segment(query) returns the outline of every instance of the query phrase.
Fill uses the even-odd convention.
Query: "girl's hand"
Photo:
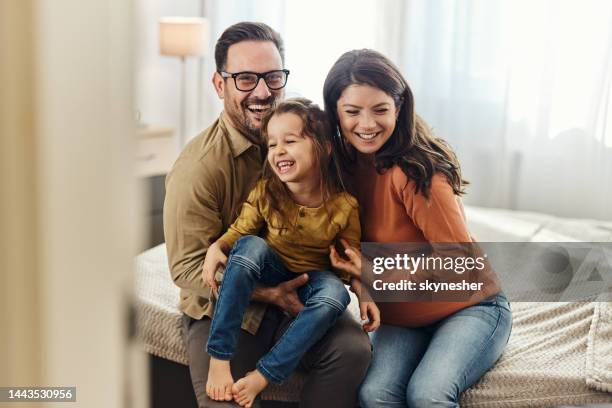
[[[217,294],[219,287],[219,285],[215,278],[215,275],[218,268],[227,264],[227,258],[217,241],[208,248],[202,269],[202,277],[204,284],[212,288]]]
[[[341,257],[336,250],[334,246],[330,246],[330,260],[333,267],[350,275],[355,278],[361,278],[361,252],[357,249],[353,247],[345,240],[341,239],[340,241],[344,248],[344,253],[350,259],[348,260]]]
[[[380,325],[380,312],[374,301],[371,301],[370,297],[358,279],[352,279],[350,285],[351,289],[357,296],[359,300],[359,304],[361,320],[369,320],[363,326],[364,331],[369,332],[375,331]]]

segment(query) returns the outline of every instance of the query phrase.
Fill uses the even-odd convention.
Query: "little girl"
[[[203,280],[216,291],[218,287],[215,277],[216,270],[225,263],[227,252],[229,254],[210,329],[207,351],[211,357],[206,390],[209,397],[215,400],[235,400],[240,406],[251,407],[255,398],[270,382],[281,383],[294,371],[305,352],[326,334],[349,304],[350,298],[340,278],[330,271],[330,246],[340,239],[358,247],[360,238],[360,226],[356,199],[342,190],[336,166],[331,157],[330,129],[324,112],[307,99],[298,98],[282,102],[262,123],[262,132],[269,147],[263,177],[249,195],[238,218],[225,234],[209,247],[203,266]],[[230,361],[234,353],[242,319],[256,284],[275,286],[296,277],[297,273],[308,273],[308,282],[297,290],[304,307],[272,349],[256,364],[256,369],[234,383],[230,369]],[[369,316],[369,322],[364,325],[364,330],[373,332],[379,325],[378,310],[373,302],[360,303],[362,317]],[[359,288],[359,282],[353,282],[353,288]],[[346,274],[342,280],[351,282]]]

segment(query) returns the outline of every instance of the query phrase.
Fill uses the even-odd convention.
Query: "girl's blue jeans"
[[[413,408],[430,407],[459,407],[458,401],[462,392],[473,384],[491,368],[501,355],[509,339],[512,323],[512,315],[509,303],[504,294],[499,293],[475,305],[462,310],[432,325],[420,328],[408,328],[384,325],[371,335],[373,354],[371,364],[359,392],[360,407],[364,408],[409,407]]]
[[[235,349],[242,320],[256,284],[274,286],[297,277],[296,273],[290,271],[279,257],[264,240],[256,236],[244,236],[236,242],[229,256],[214,313],[207,345],[207,351],[211,357],[223,360],[231,360]],[[297,289],[298,295],[304,307],[272,349],[257,363],[256,368],[269,382],[281,383],[294,371],[302,357],[332,326],[345,310],[350,301],[350,296],[340,279],[330,271],[309,271],[307,283]]]

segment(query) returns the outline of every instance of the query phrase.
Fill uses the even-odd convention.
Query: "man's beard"
[[[249,98],[242,101],[239,106],[233,104],[231,110],[227,112],[232,122],[239,132],[246,136],[251,141],[258,144],[262,144],[261,130],[260,127],[253,123],[247,112],[249,112],[248,106],[253,104],[260,105],[269,105],[271,106],[270,110],[273,110],[278,102],[279,97],[272,95],[265,99],[253,98]]]

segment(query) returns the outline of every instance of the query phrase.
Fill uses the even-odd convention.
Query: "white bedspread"
[[[513,303],[514,324],[509,344],[500,360],[480,381],[462,395],[461,405],[465,407],[551,407],[561,405],[612,402],[612,342],[612,307],[610,303]],[[139,333],[146,351],[154,355],[183,364],[188,363],[181,335],[181,315],[176,306],[180,292],[171,280],[167,264],[164,244],[143,253],[136,258],[136,287]],[[471,208],[467,207],[467,215],[472,233],[481,241],[540,241],[553,240],[612,241],[612,227],[607,224],[589,224],[589,221],[575,222],[575,228],[557,218],[535,214]],[[265,399],[296,400],[300,381],[295,379],[287,387],[269,387]],[[352,312],[356,313],[356,305],[354,301],[351,305]]]
[[[601,391],[612,393],[612,302],[599,302],[595,303],[594,312],[588,339],[586,370],[586,375],[587,385],[592,388]]]
[[[461,402],[463,407],[545,407],[563,404],[581,404],[612,401],[612,394],[598,393],[590,389],[587,383],[587,370],[586,366],[588,341],[596,303],[540,303],[524,302],[511,304],[514,318],[513,329],[509,343],[502,357],[493,368],[476,384],[463,394]],[[604,358],[611,359],[612,354]]]

